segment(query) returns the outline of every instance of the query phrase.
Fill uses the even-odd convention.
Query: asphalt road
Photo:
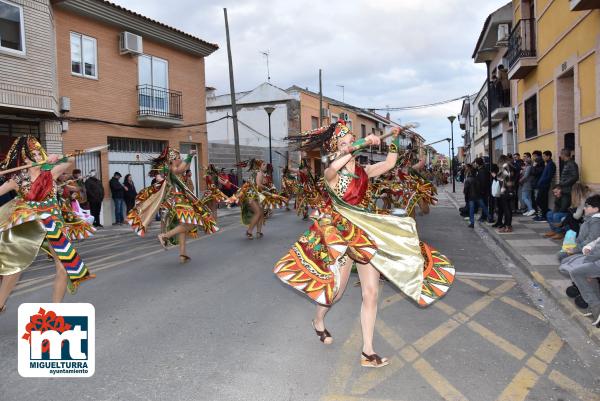
[[[361,369],[359,362],[361,343],[359,320],[360,289],[352,286],[328,316],[327,327],[335,338],[332,346],[320,344],[310,325],[314,307],[298,293],[280,283],[271,272],[273,264],[308,225],[292,212],[277,211],[264,229],[264,239],[247,241],[236,214],[221,219],[222,231],[189,244],[190,264],[179,265],[176,250],[162,251],[153,235],[141,240],[123,227],[117,237],[108,229],[77,246],[97,278],[83,284],[76,296],[67,296],[65,302],[91,302],[96,308],[96,374],[90,379],[44,379],[22,378],[17,374],[17,306],[23,302],[47,302],[51,296],[52,267],[43,257],[24,276],[0,321],[0,401],[25,400],[285,400],[545,400],[600,400],[598,377],[580,360],[576,349],[563,340],[539,308],[530,299],[479,235],[462,224],[453,205],[442,193],[439,205],[427,216],[417,219],[421,237],[452,258],[459,273],[456,283],[444,300],[422,311],[388,284],[383,284],[375,343],[378,354],[391,357],[391,365],[382,369]]]

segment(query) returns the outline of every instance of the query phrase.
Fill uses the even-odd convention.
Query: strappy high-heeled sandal
[[[314,319],[312,322],[312,326],[315,331],[316,335],[319,337],[320,341],[327,345],[329,345],[333,342],[333,338],[326,328],[322,331],[317,330],[315,324]],[[330,341],[326,343],[327,339],[330,339]]]
[[[265,235],[261,232],[257,232],[257,237],[259,238],[261,238]]]
[[[185,255],[181,255],[179,256],[180,260],[180,263],[183,264],[188,262],[192,259],[189,256]]]
[[[368,355],[363,352],[361,354],[361,366],[365,367],[374,368],[378,368],[383,367],[389,364],[389,360],[386,358],[382,358],[380,357],[376,354]]]
[[[160,243],[162,247],[166,250],[167,250],[168,246],[168,240],[165,238],[164,234],[160,234],[157,236]]]
[[[6,305],[7,304],[3,305],[4,306],[0,307],[0,315],[5,312],[7,308]]]
[[[248,240],[252,240],[254,238],[252,233],[248,232],[246,232],[246,237]]]

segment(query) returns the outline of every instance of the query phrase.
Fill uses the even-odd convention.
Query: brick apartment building
[[[83,155],[77,159],[77,167],[82,169],[84,174],[94,169],[100,173],[106,189],[110,178],[117,170],[124,176],[131,173],[138,190],[149,184],[150,159],[157,156],[168,143],[186,153],[193,149],[197,150],[198,157],[193,168],[194,178],[199,185],[199,168],[208,163],[207,129],[204,125],[188,126],[206,121],[205,69],[204,58],[219,48],[215,45],[103,0],[52,0],[55,25],[58,87],[61,115],[68,118],[63,127],[62,141],[65,152],[106,144],[110,145],[110,149],[99,154]],[[105,223],[112,221],[110,193],[107,189],[103,215]]]

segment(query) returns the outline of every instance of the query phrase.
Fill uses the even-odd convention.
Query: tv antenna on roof
[[[269,50],[265,50],[267,51],[260,51],[261,54],[266,57],[267,71],[267,80],[270,84],[270,79],[269,62],[269,57],[270,53]]]

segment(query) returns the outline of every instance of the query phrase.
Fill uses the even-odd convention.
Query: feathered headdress
[[[0,165],[0,169],[4,170],[22,166],[28,164],[28,160],[35,161],[35,158],[33,154],[34,151],[38,151],[44,162],[47,158],[46,151],[35,137],[27,135],[18,138],[14,141],[6,155],[5,159]]]
[[[298,149],[306,151],[319,148],[323,148],[330,152],[337,151],[337,143],[340,138],[352,133],[344,120],[338,120],[338,121],[327,126],[308,131],[302,132],[296,135],[285,138],[287,141],[298,143]]]
[[[174,160],[180,158],[180,151],[173,147],[167,146],[161,153],[157,158],[153,158],[151,161],[152,168],[149,174],[149,176],[153,177],[160,173],[162,169],[170,164]]]

